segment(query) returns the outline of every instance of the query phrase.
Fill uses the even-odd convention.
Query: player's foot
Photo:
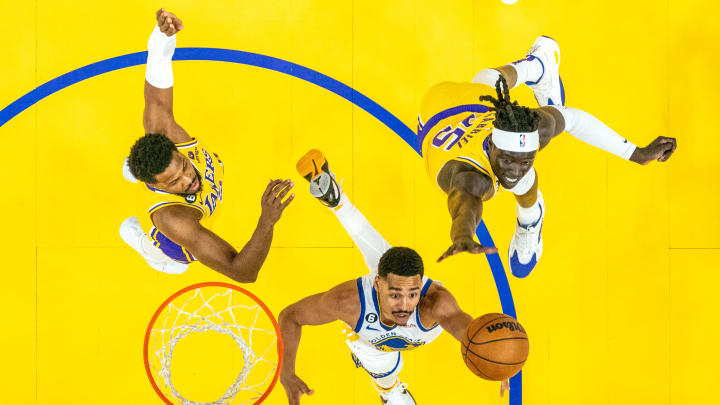
[[[565,94],[563,84],[559,74],[560,54],[559,44],[552,38],[545,36],[539,36],[535,41],[533,45],[528,52],[528,56],[535,56],[542,62],[543,68],[543,73],[539,80],[533,83],[525,82],[534,92],[535,98],[540,106],[555,105],[565,105]]]
[[[121,225],[119,231],[121,238],[130,246],[141,255],[152,268],[165,273],[174,274],[180,274],[187,270],[188,264],[177,262],[166,256],[159,248],[152,246],[157,252],[151,256],[144,251],[147,250],[143,248],[143,239],[147,239],[147,236],[141,227],[137,217],[131,216],[124,221]]]
[[[299,159],[296,165],[297,170],[301,176],[310,182],[310,193],[321,201],[325,205],[331,208],[337,207],[340,202],[342,190],[335,179],[335,175],[330,171],[328,163],[322,152],[316,149],[312,149]]]
[[[383,405],[417,405],[413,397],[407,388],[407,384],[403,383],[398,380],[394,386],[390,390],[386,391],[378,390],[380,393],[381,401]]]
[[[541,257],[543,247],[542,236],[541,232],[545,213],[545,205],[541,194],[538,194],[538,199],[540,210],[540,218],[535,222],[529,225],[524,226],[517,222],[516,231],[511,240],[508,252],[508,261],[511,272],[515,277],[522,278],[527,277],[534,268]]]

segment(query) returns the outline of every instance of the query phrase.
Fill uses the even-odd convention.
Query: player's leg
[[[164,251],[155,245],[141,227],[136,217],[128,217],[121,225],[119,230],[121,238],[144,258],[151,267],[159,271],[170,274],[180,274],[185,272],[188,267],[188,263],[181,263],[168,256]],[[185,255],[180,246],[179,254]]]
[[[385,405],[416,405],[414,399],[407,388],[407,384],[401,382],[399,378],[399,374],[403,366],[403,360],[400,352],[383,352],[372,347],[357,340],[353,341],[349,339],[346,341],[352,352],[352,358],[357,368],[361,367],[367,371],[371,378],[372,385],[380,395]]]
[[[335,180],[335,175],[331,172],[327,161],[319,150],[313,149],[301,158],[297,164],[298,171],[302,176],[310,181],[310,192],[333,212],[360,250],[370,271],[376,274],[381,256],[391,247],[362,214],[352,203]]]
[[[516,229],[508,249],[508,264],[513,275],[520,278],[527,277],[534,268],[541,257],[543,246],[541,233],[545,211],[545,204],[538,186],[538,179],[536,171],[532,169],[520,180],[516,186],[509,190],[513,192],[517,201],[517,216]]]
[[[565,107],[565,90],[559,74],[560,52],[557,42],[547,36],[539,36],[524,59],[495,69],[487,69],[478,73],[473,81],[494,86],[501,73],[511,88],[524,81],[534,92],[535,97],[541,108],[536,110],[540,113],[541,119],[538,130],[540,135],[540,149],[546,146],[550,140],[564,131],[584,142],[627,160],[634,154],[636,146],[618,134],[592,115],[577,109]]]
[[[535,41],[525,58],[509,64],[493,69],[485,69],[476,74],[473,80],[474,83],[482,83],[494,87],[501,73],[511,89],[521,83],[528,85],[534,92],[537,101],[540,106],[553,105],[564,105],[565,99],[564,87],[559,75],[560,51],[557,42],[547,36],[540,36]]]

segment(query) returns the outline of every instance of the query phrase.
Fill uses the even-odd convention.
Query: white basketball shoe
[[[407,388],[407,384],[399,381],[399,378],[394,386],[390,390],[386,391],[382,390],[378,388],[378,392],[380,393],[381,400],[383,405],[417,405],[413,397],[410,393]]]
[[[543,66],[543,74],[537,82],[525,82],[534,92],[535,98],[540,106],[554,105],[560,106],[565,104],[565,93],[563,84],[559,74],[559,67],[561,54],[558,43],[552,38],[545,36],[539,36],[535,41],[533,45],[528,52],[528,56],[533,56],[539,59]]]
[[[131,216],[122,223],[119,229],[120,236],[125,242],[142,256],[151,267],[161,272],[171,274],[180,274],[185,272],[188,268],[188,264],[177,262],[166,255],[158,248],[152,244],[140,225],[137,217]]]
[[[508,254],[508,263],[511,271],[514,276],[520,278],[527,277],[537,264],[542,254],[543,247],[542,236],[542,230],[543,220],[545,213],[545,205],[541,194],[538,191],[538,200],[541,214],[539,219],[532,224],[523,226],[517,221],[516,230],[509,245]]]

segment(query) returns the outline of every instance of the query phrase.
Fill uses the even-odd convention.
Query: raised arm
[[[485,247],[474,241],[473,235],[482,218],[483,197],[492,190],[492,184],[488,177],[474,170],[457,171],[452,176],[447,187],[448,201],[448,207],[452,220],[451,234],[452,246],[438,259],[438,263],[448,257],[461,252],[478,253],[494,253],[498,250],[493,247]]]
[[[433,284],[425,297],[431,301],[430,310],[432,321],[438,324],[460,342],[462,342],[463,335],[466,333],[467,329],[473,318],[462,310],[449,290],[437,284]],[[503,396],[505,391],[509,391],[509,380],[501,381],[501,386],[500,395]]]
[[[285,308],[279,315],[279,324],[283,340],[284,351],[283,356],[283,366],[281,372],[280,380],[286,391],[290,405],[298,405],[302,394],[312,395],[313,391],[295,373],[295,362],[301,336],[301,330],[303,325],[318,325],[325,324],[338,320],[342,320],[351,325],[355,323],[360,314],[360,303],[355,279],[341,284],[326,292],[309,296]]]
[[[283,211],[292,200],[293,195],[282,201],[291,188],[290,182],[275,180],[268,185],[262,197],[262,212],[255,230],[251,238],[239,252],[234,249],[232,245],[200,224],[201,213],[196,208],[180,205],[172,205],[161,209],[153,213],[152,219],[156,227],[169,238],[186,249],[202,263],[236,281],[242,283],[250,283],[255,281],[269,251],[272,240],[274,224],[278,221]]]
[[[145,107],[143,117],[143,124],[146,133],[159,133],[165,135],[175,143],[189,142],[191,138],[183,128],[178,125],[175,121],[172,109],[173,105],[173,84],[172,57],[174,53],[176,41],[176,33],[184,28],[182,21],[172,13],[160,9],[156,14],[157,24],[148,41],[148,54],[144,92],[145,100]]]

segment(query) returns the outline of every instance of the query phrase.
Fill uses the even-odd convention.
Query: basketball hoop
[[[241,288],[227,283],[210,282],[189,286],[173,294],[157,309],[148,326],[144,341],[144,359],[146,372],[155,391],[166,404],[198,405],[249,404],[260,404],[269,394],[277,381],[282,363],[282,341],[277,321],[263,302],[251,293]],[[209,333],[213,332],[229,336],[242,353],[243,364],[234,381],[218,399],[210,402],[197,402],[184,397],[181,392],[173,383],[171,367],[175,350],[179,342],[191,335]]]

